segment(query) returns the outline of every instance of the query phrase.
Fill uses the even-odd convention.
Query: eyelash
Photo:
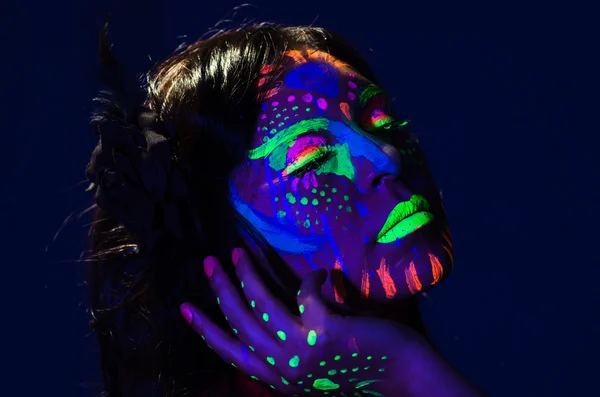
[[[329,149],[321,155],[309,161],[300,167],[293,171],[288,174],[288,177],[292,177],[296,178],[302,176],[312,169],[318,169],[330,159],[335,153],[330,149]]]

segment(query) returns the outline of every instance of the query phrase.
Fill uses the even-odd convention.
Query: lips
[[[389,232],[393,228],[401,222],[415,214],[429,210],[430,206],[427,200],[422,195],[412,195],[408,201],[398,203],[392,210],[388,216],[382,228],[377,236],[377,240],[379,240]],[[432,214],[426,213],[432,216]]]

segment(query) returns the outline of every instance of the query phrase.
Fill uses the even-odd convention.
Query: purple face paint
[[[370,97],[368,92],[374,92],[372,83],[342,63],[317,53],[301,63],[297,55],[285,72],[283,86],[271,93],[258,122],[248,161],[236,169],[231,177],[235,207],[260,231],[300,277],[318,267],[343,271],[355,288],[360,290],[364,296],[374,300],[400,299],[427,289],[442,279],[452,267],[452,250],[445,213],[439,194],[418,143],[394,117],[382,95]],[[328,284],[323,289],[325,296],[342,303],[347,286]],[[425,208],[432,218],[422,224],[410,224],[412,213]]]

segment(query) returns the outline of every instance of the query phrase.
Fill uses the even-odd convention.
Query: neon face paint
[[[417,141],[406,128],[406,123],[394,116],[385,92],[342,61],[322,52],[293,50],[287,53],[279,83],[262,97],[261,110],[246,162],[231,173],[231,201],[237,211],[251,223],[300,277],[317,268],[333,269],[338,276],[322,287],[326,298],[340,303],[346,301],[347,282],[352,283],[365,300],[401,299],[424,290],[443,279],[452,266],[452,249],[441,199]],[[281,68],[265,67],[263,79],[281,72]],[[425,203],[429,208],[409,213]]]

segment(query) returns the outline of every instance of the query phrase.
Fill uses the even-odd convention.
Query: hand
[[[181,305],[182,313],[197,333],[201,335],[212,349],[227,361],[256,380],[263,381],[274,389],[290,395],[332,396],[381,396],[392,397],[402,395],[402,374],[397,372],[403,362],[409,362],[425,342],[417,332],[388,320],[365,317],[343,317],[328,310],[319,290],[326,279],[327,272],[322,269],[309,273],[302,282],[297,298],[300,316],[293,314],[279,301],[268,293],[246,253],[241,249],[235,249],[232,255],[238,277],[249,305],[245,303],[216,258],[207,256],[203,264],[219,303],[237,338],[228,334],[210,320],[206,315],[189,303]]]

